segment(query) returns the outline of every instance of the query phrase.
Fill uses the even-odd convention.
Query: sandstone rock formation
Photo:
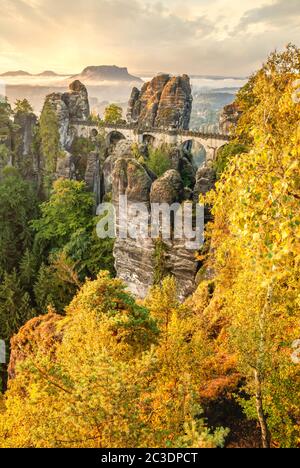
[[[112,176],[115,165],[119,158],[131,159],[135,157],[133,153],[133,142],[126,140],[119,140],[116,144],[111,146],[107,152],[107,156],[103,163],[103,169],[102,167],[103,176],[104,194],[110,194],[112,190]],[[143,156],[147,159],[148,151],[144,144],[139,144],[136,148],[139,154]],[[155,181],[156,176],[147,166],[142,164],[146,172],[151,179]]]
[[[185,75],[174,77],[166,74],[162,74],[155,77],[149,82],[145,83],[140,92],[137,88],[133,88],[129,102],[127,117],[128,122],[137,124],[142,127],[159,127],[188,129],[189,125],[192,106],[192,96],[189,76]]]
[[[56,172],[57,177],[62,177],[72,179],[78,178],[76,163],[78,162],[72,153],[72,145],[76,135],[72,125],[72,121],[77,120],[89,120],[90,112],[87,88],[78,80],[74,80],[69,86],[69,91],[64,93],[53,93],[47,96],[45,103],[49,102],[57,117],[61,145],[64,152],[64,157],[58,159],[57,163]],[[81,178],[85,178],[90,189],[94,191],[97,201],[100,202],[101,194],[101,177],[99,167],[99,155],[94,153],[86,157],[85,166],[85,170],[86,174],[82,174]]]
[[[45,105],[47,102],[51,104],[51,106],[55,113],[57,118],[61,146],[65,149],[70,149],[74,136],[71,132],[70,125],[70,120],[69,111],[65,102],[63,98],[63,93],[52,93],[46,97]]]
[[[58,159],[56,169],[56,174],[58,178],[60,178],[75,179],[76,175],[75,159],[74,158],[70,152],[66,151],[64,153],[64,157]]]
[[[0,173],[6,165],[16,167],[24,178],[28,180],[38,181],[38,176],[40,156],[33,148],[34,139],[37,132],[37,118],[34,113],[21,110],[15,111],[12,121],[7,106],[3,106],[0,111],[0,142],[3,147],[3,153],[0,162]]]
[[[116,222],[117,236],[114,247],[115,267],[117,272],[117,276],[122,279],[133,293],[140,297],[145,297],[149,286],[152,282],[153,270],[153,263],[152,259],[154,250],[153,242],[150,238],[146,239],[141,236],[134,238],[127,236],[123,239],[120,231],[121,225],[121,214],[118,209],[119,205],[119,195],[127,195],[127,223],[134,225],[136,213],[132,212],[133,204],[140,203],[144,203],[146,211],[145,215],[148,219],[150,209],[149,202],[149,197],[152,181],[145,169],[136,159],[121,158],[116,161],[112,176],[112,197],[114,205],[116,209]]]
[[[198,170],[196,174],[196,183],[195,183],[193,195],[195,203],[198,203],[200,195],[204,195],[205,194],[214,188],[216,180],[216,174],[214,169],[208,166],[201,166]],[[205,205],[204,212],[204,219],[205,223],[211,220],[210,207]]]
[[[121,158],[117,160],[112,176],[113,198],[113,202],[117,201],[118,194],[126,195],[129,202],[137,203],[140,202],[148,203],[152,180],[145,169],[136,159],[132,159]]]
[[[88,154],[87,159],[87,161],[85,175],[85,181],[90,190],[97,193],[99,190],[99,184],[101,184],[100,177],[101,170],[100,166],[100,162],[99,153],[96,151],[92,151]]]
[[[132,142],[125,140],[121,140],[114,145],[112,150],[108,156],[105,160],[103,164],[103,173],[104,193],[111,193],[112,189],[112,176],[113,172],[116,162],[119,158],[133,158],[132,149]]]
[[[169,274],[175,277],[177,285],[178,298],[182,301],[194,292],[196,284],[195,285],[195,280],[197,272],[197,263],[195,259],[195,251],[187,249],[186,246],[185,240],[179,239],[173,239],[172,241],[166,242],[167,249],[165,254],[166,266]]]
[[[173,237],[172,232],[174,224],[171,229],[171,235],[169,239],[162,239],[165,246],[165,252],[160,255],[164,255],[163,264],[164,262],[166,272],[176,278],[179,299],[183,300],[194,291],[195,283],[195,278],[197,266],[193,250],[187,249],[185,239],[177,239]],[[169,170],[152,184],[150,196],[151,203],[166,203],[170,205],[174,203],[180,203],[184,201],[186,193],[184,190],[184,184],[178,171],[173,170]]]
[[[110,157],[108,173],[112,169],[111,181],[112,195],[112,200],[116,209],[116,216],[117,236],[114,248],[115,266],[118,277],[122,279],[133,293],[139,297],[145,297],[149,288],[153,283],[155,275],[155,263],[154,259],[156,244],[159,237],[149,236],[150,230],[146,229],[147,235],[139,229],[136,238],[130,235],[124,236],[120,235],[121,218],[118,209],[120,195],[127,195],[127,226],[138,228],[136,214],[136,203],[142,203],[144,207],[143,219],[147,226],[150,226],[150,220],[153,215],[154,204],[166,204],[181,203],[187,200],[199,199],[199,192],[203,193],[210,188],[209,182],[213,183],[213,174],[206,170],[198,171],[197,180],[195,191],[186,187],[182,179],[182,175],[179,171],[181,154],[176,146],[171,150],[176,168],[166,171],[160,178],[156,179],[150,174],[145,165],[136,160],[132,151],[124,142],[119,142],[114,153]],[[177,281],[180,300],[184,298],[194,291],[197,266],[193,250],[187,248],[186,239],[175,239],[171,230],[171,236],[163,240],[165,249],[163,261],[169,274],[173,275]],[[122,148],[125,152],[122,158]],[[163,234],[160,227],[159,232]],[[171,216],[171,226],[173,221]]]
[[[194,193],[195,197],[199,197],[200,194],[204,194],[213,189],[216,181],[215,171],[212,167],[208,166],[202,166],[197,170],[196,177],[196,183],[194,189]]]
[[[224,107],[220,116],[219,121],[219,128],[221,133],[226,134],[224,135],[230,134],[231,129],[236,125],[240,117],[242,112],[239,109],[235,102]]]
[[[16,135],[18,139],[19,137],[19,142],[18,149],[20,156],[26,156],[30,154],[31,150],[31,146],[33,142],[34,134],[36,128],[37,122],[37,117],[32,113],[20,113],[20,112],[15,115],[14,120],[15,125],[17,126],[17,130]]]
[[[165,172],[160,178],[153,182],[151,189],[150,198],[150,203],[166,203],[170,205],[173,203],[180,203],[183,201],[184,193],[184,187],[183,182],[180,175],[178,171],[172,169]]]
[[[50,103],[57,117],[59,127],[60,141],[63,149],[70,150],[75,135],[72,129],[71,121],[75,119],[78,120],[88,120],[90,113],[87,89],[80,81],[76,80],[69,85],[69,91],[64,93],[52,93],[46,97],[46,102]]]
[[[86,87],[78,80],[74,80],[69,86],[69,92],[63,93],[62,98],[66,105],[68,109],[69,113],[69,117],[72,121],[72,119],[86,120],[89,118],[90,112],[88,97],[88,93]]]

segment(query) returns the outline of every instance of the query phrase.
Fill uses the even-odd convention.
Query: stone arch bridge
[[[110,124],[100,125],[86,121],[74,121],[70,123],[75,130],[75,134],[79,137],[89,137],[96,136],[99,132],[104,131],[106,140],[108,144],[112,144],[116,143],[120,140],[125,139],[139,144],[146,143],[150,143],[155,147],[165,144],[173,144],[182,145],[191,150],[194,144],[200,145],[204,148],[206,155],[206,163],[215,159],[218,149],[227,144],[230,138],[229,136],[216,133],[206,133],[187,130],[156,128],[140,128],[133,124]]]

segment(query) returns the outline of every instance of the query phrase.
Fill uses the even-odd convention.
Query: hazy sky
[[[128,67],[130,71],[140,73],[166,71],[174,73],[245,75],[257,68],[271,50],[282,47],[290,41],[300,46],[300,0],[114,0],[0,0],[1,11],[0,20],[0,71],[19,69],[35,72],[51,69],[60,72],[76,72],[88,65],[115,64]]]

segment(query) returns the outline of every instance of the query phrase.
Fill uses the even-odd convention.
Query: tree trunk
[[[263,408],[263,406],[261,388],[261,383],[258,371],[255,369],[254,371],[255,389],[256,409],[261,431],[262,442],[263,448],[270,448],[269,433]]]
[[[267,289],[266,301],[262,310],[259,316],[259,324],[260,336],[258,353],[257,364],[255,369],[254,367],[254,379],[255,391],[256,409],[261,431],[262,442],[263,448],[270,448],[270,438],[263,406],[262,389],[262,376],[264,372],[265,349],[266,339],[265,332],[265,328],[267,317],[271,302],[273,289],[273,282],[272,280]]]

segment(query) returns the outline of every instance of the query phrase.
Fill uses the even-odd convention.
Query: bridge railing
[[[80,125],[86,127],[101,128],[122,129],[127,129],[132,130],[136,128],[136,124],[121,124],[117,124],[105,123],[93,122],[89,120],[71,120],[70,124],[73,125]]]
[[[198,137],[214,139],[219,139],[229,141],[231,136],[223,134],[214,132],[207,132],[191,130],[186,130],[170,128],[154,127],[142,127],[135,124],[122,123],[120,124],[100,123],[87,120],[72,120],[71,123],[73,125],[80,125],[86,127],[101,128],[105,128],[113,130],[132,130],[139,134],[152,134],[152,133],[172,135],[179,135],[193,138]]]
[[[216,139],[220,139],[228,141],[230,140],[230,136],[221,133],[213,132],[194,131],[192,130],[180,130],[180,129],[176,131],[176,134],[179,135],[190,137],[200,137]]]

